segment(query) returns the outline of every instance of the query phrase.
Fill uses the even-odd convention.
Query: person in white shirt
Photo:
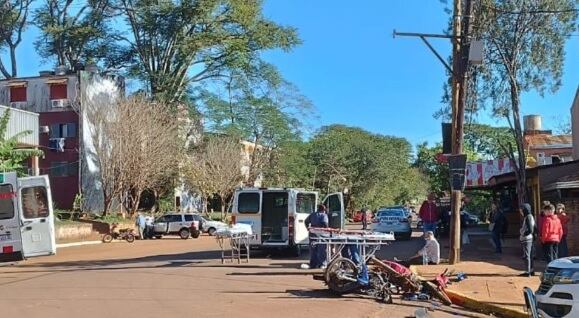
[[[431,265],[435,265],[439,264],[440,260],[440,246],[434,235],[433,231],[427,231],[424,236],[426,242],[423,248],[418,251],[415,255],[404,261],[397,261],[402,265],[408,267],[411,265],[421,265],[426,264]]]

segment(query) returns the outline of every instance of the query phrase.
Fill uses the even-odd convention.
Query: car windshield
[[[404,215],[404,211],[402,210],[379,210],[378,213],[378,217],[403,217]]]

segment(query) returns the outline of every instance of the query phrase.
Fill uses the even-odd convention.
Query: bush
[[[129,219],[124,218],[122,215],[118,214],[108,214],[110,215],[102,216],[98,217],[97,220],[101,222],[110,224],[115,223],[127,223],[125,222]]]

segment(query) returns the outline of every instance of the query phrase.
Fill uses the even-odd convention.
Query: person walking
[[[522,225],[520,229],[520,240],[526,265],[526,271],[519,276],[531,277],[535,275],[534,270],[533,240],[536,234],[535,232],[536,226],[534,218],[532,214],[531,207],[529,203],[525,203],[521,209],[520,208],[520,213],[523,219]]]
[[[439,216],[437,208],[435,201],[435,197],[433,193],[430,193],[428,196],[426,201],[424,201],[419,211],[419,216],[422,221],[423,229],[423,233],[430,231],[436,234],[437,225],[439,220]]]
[[[309,268],[312,269],[317,268],[321,268],[325,267],[327,259],[326,250],[325,245],[312,245],[312,238],[315,238],[317,235],[310,232],[309,236],[310,240],[310,257]],[[305,220],[305,225],[308,229],[311,228],[329,228],[329,221],[328,217],[326,213],[326,208],[324,204],[319,204],[317,210],[309,215]]]
[[[541,230],[541,241],[547,253],[547,258],[548,262],[558,259],[558,246],[562,238],[563,234],[563,229],[560,221],[554,213],[556,208],[550,204],[544,208],[545,212],[545,218],[544,218]]]
[[[502,236],[506,233],[507,229],[507,221],[502,210],[497,208],[493,216],[492,224],[494,224],[492,227],[492,238],[495,245],[495,253],[502,254]]]
[[[367,212],[368,212],[367,208],[363,208],[361,209],[362,223],[362,230],[367,230]]]
[[[556,214],[560,221],[562,226],[563,231],[563,235],[559,244],[558,253],[559,258],[567,257],[568,255],[567,235],[568,233],[568,224],[570,220],[565,211],[565,204],[559,203],[556,207]]]
[[[142,213],[138,213],[138,215],[135,224],[137,227],[139,235],[139,239],[143,240],[144,238],[144,233],[146,226],[146,220],[143,214]]]

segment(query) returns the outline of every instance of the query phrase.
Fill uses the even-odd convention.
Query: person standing
[[[556,214],[560,221],[562,226],[563,231],[563,235],[559,244],[558,253],[558,258],[568,257],[568,250],[567,239],[569,218],[565,211],[565,204],[559,203],[556,207]]]
[[[492,223],[494,224],[492,227],[492,235],[493,241],[495,245],[495,253],[502,254],[502,242],[501,240],[503,235],[506,231],[507,227],[507,221],[502,210],[498,209],[494,212]]]
[[[367,208],[363,208],[361,209],[362,225],[362,230],[367,230]]]
[[[520,208],[520,213],[523,219],[522,225],[520,229],[520,241],[522,246],[524,258],[526,263],[525,272],[520,275],[521,276],[529,277],[535,275],[534,270],[534,265],[533,244],[534,236],[536,235],[535,231],[536,227],[534,217],[533,217],[530,204],[525,203],[521,209]]]
[[[547,258],[548,262],[558,259],[558,246],[560,242],[563,235],[563,229],[560,221],[554,213],[556,208],[550,204],[544,208],[545,212],[545,218],[544,218],[541,230],[541,241],[547,253]]]
[[[135,224],[137,227],[139,235],[139,239],[143,240],[144,238],[144,233],[146,226],[146,220],[143,214],[142,213],[138,213],[138,215]]]
[[[324,267],[327,259],[326,250],[324,245],[312,245],[312,239],[317,235],[310,232],[309,236],[310,240],[310,259],[309,268],[311,269]],[[305,220],[305,225],[308,229],[311,228],[329,228],[329,221],[328,217],[326,213],[326,208],[324,204],[319,204],[317,210],[309,215]]]
[[[433,193],[428,195],[426,202],[424,201],[419,211],[419,216],[422,221],[423,227],[423,232],[425,233],[429,231],[436,233],[437,225],[439,220],[439,216],[436,205],[435,201],[435,197]]]

